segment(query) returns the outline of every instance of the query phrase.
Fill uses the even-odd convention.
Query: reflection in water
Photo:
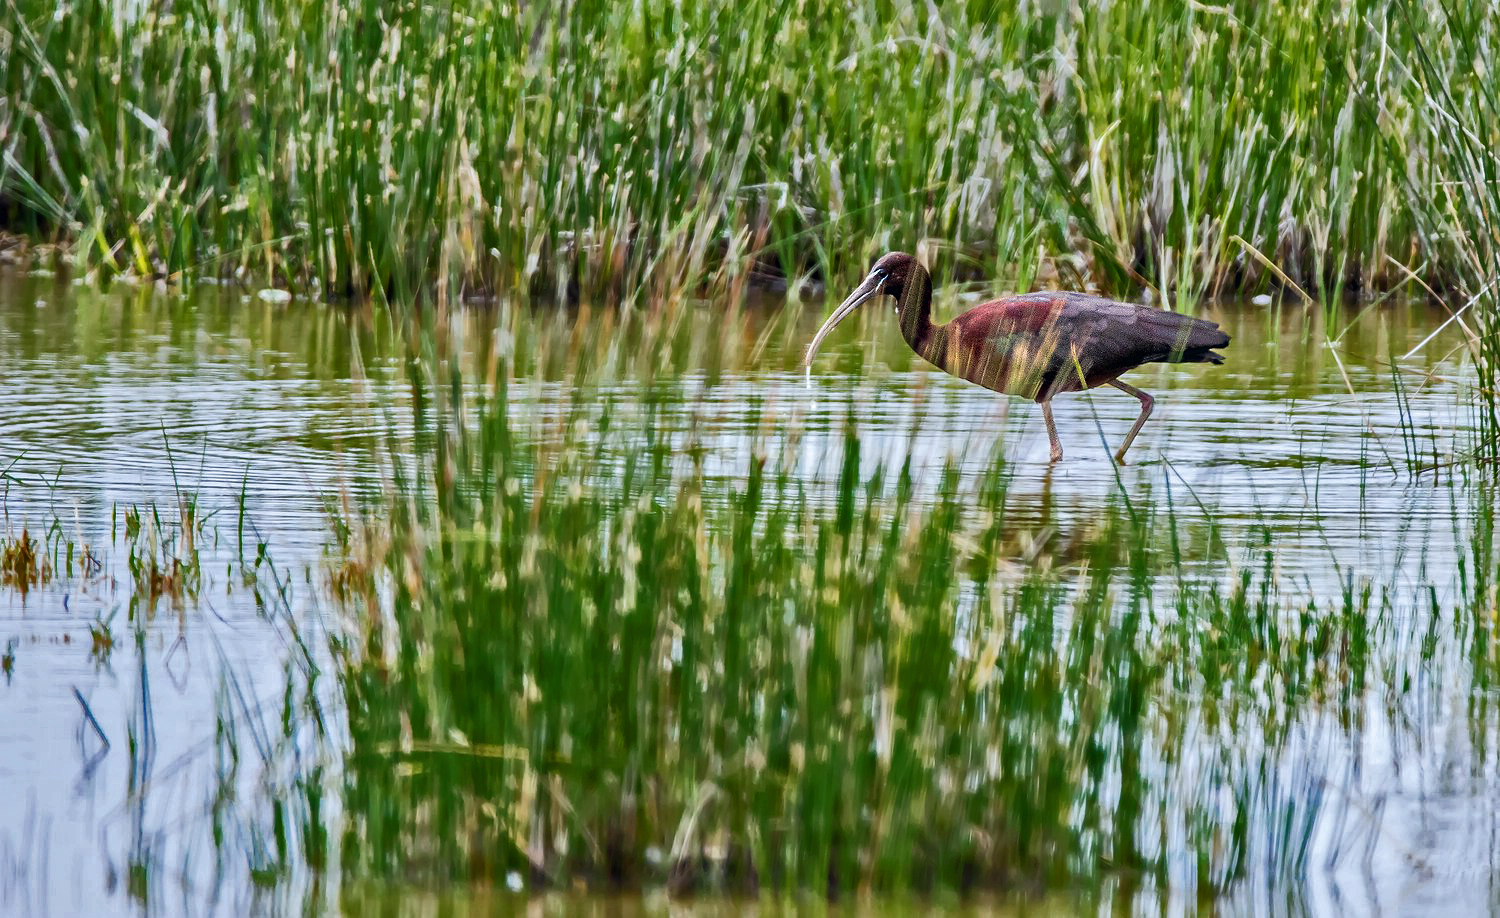
[[[0,448],[6,531],[45,532],[48,546],[92,545],[103,560],[95,573],[73,566],[27,594],[0,588],[0,645],[15,647],[1,689],[0,910],[72,913],[105,901],[159,902],[223,885],[246,904],[285,894],[287,812],[237,807],[237,802],[315,783],[297,757],[316,758],[308,734],[286,710],[333,697],[306,676],[323,657],[328,496],[371,494],[385,473],[376,448],[389,433],[408,449],[424,449],[403,322],[374,309],[270,304],[234,293],[80,292],[45,279],[0,280]],[[726,319],[713,308],[694,313],[673,333],[670,367],[646,367],[590,342],[631,334],[630,320],[602,308],[569,315],[480,308],[458,318],[457,357],[468,379],[484,378],[498,350],[516,355],[510,411],[540,437],[561,444],[577,422],[573,392],[582,379],[620,425],[650,397],[655,428],[672,432],[671,454],[698,457],[719,501],[744,478],[747,458],[757,448],[790,455],[810,506],[833,505],[847,421],[859,431],[865,476],[910,460],[916,494],[935,495],[945,466],[971,482],[993,473],[996,451],[1006,459],[1007,521],[1018,557],[1080,563],[1067,552],[1120,495],[1166,509],[1186,534],[1177,564],[1208,579],[1274,545],[1275,581],[1316,608],[1335,608],[1367,583],[1395,590],[1390,609],[1445,607],[1476,589],[1466,492],[1446,486],[1472,429],[1451,339],[1431,341],[1414,359],[1398,360],[1441,321],[1429,308],[1389,305],[1367,311],[1225,308],[1216,317],[1234,338],[1223,368],[1152,366],[1128,378],[1159,397],[1127,470],[1111,465],[1108,452],[1136,415],[1133,400],[1108,390],[1057,402],[1056,417],[1069,457],[1054,469],[1035,405],[997,396],[922,366],[882,315],[838,330],[809,390],[795,364],[816,317],[755,306]],[[1354,749],[1318,739],[1339,725],[1313,715],[1291,732],[1289,764],[1350,805],[1313,837],[1322,857],[1343,871],[1314,872],[1315,902],[1406,909],[1488,902],[1494,805],[1488,758],[1464,728],[1464,695],[1426,684],[1416,666],[1411,696],[1368,698]],[[1410,654],[1462,666],[1464,649],[1418,633]],[[197,572],[181,573],[183,532],[196,533]],[[340,807],[330,799],[304,834],[330,831]],[[307,698],[286,699],[289,671],[303,672]],[[1409,640],[1393,623],[1371,623],[1396,640]],[[624,461],[620,438],[600,461]],[[310,880],[313,896],[338,895]]]

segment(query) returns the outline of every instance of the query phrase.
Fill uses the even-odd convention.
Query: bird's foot
[[[1050,454],[1050,463],[1055,464],[1059,462],[1063,459],[1063,453],[1061,449],[1053,448]]]
[[[1115,454],[1114,458],[1117,464],[1121,466],[1125,466],[1129,464],[1126,461],[1124,451]]]

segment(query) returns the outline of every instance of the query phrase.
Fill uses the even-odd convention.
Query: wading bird
[[[1142,411],[1114,457],[1123,465],[1125,453],[1153,410],[1153,396],[1118,380],[1119,375],[1149,362],[1224,362],[1212,349],[1225,347],[1231,340],[1215,323],[1160,310],[1072,292],[1039,292],[1005,297],[976,306],[943,325],[933,325],[930,316],[932,286],[928,270],[910,254],[894,252],[879,258],[862,284],[827,319],[811,341],[804,364],[808,371],[820,344],[830,331],[862,304],[881,295],[894,296],[902,336],[919,356],[942,370],[996,392],[1033,398],[1041,407],[1051,446],[1051,462],[1058,462],[1063,454],[1049,402],[1055,395],[1109,384],[1139,399]]]

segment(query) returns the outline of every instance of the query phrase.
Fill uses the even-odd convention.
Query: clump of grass
[[[90,624],[89,629],[91,642],[89,654],[92,659],[101,665],[106,665],[111,657],[116,645],[116,641],[111,624],[112,618],[101,618]]]
[[[137,596],[144,599],[148,608],[164,597],[177,604],[197,593],[202,577],[198,545],[202,539],[204,522],[197,516],[195,504],[187,500],[179,508],[179,519],[170,522],[165,520],[156,504],[126,506],[122,513],[125,560]]]
[[[40,544],[30,534],[28,529],[23,527],[19,535],[7,535],[0,538],[0,584],[11,586],[19,590],[23,596],[31,589],[50,581],[52,574],[52,565],[44,551],[40,551]]]

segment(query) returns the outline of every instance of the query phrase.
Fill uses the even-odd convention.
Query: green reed
[[[326,295],[377,290],[395,298],[513,290],[656,298],[704,288],[736,294],[753,277],[846,279],[885,248],[918,249],[944,276],[981,277],[1024,288],[1038,277],[1128,294],[1145,286],[1187,303],[1208,292],[1281,286],[1262,258],[1310,290],[1386,287],[1409,282],[1408,267],[1434,283],[1468,270],[1444,240],[1447,215],[1432,205],[1451,158],[1482,161],[1471,142],[1450,129],[1430,130],[1435,75],[1443,75],[1445,109],[1459,115],[1492,102],[1493,88],[1469,62],[1497,24],[1493,10],[1445,11],[1443,0],[1319,0],[1311,5],[1119,3],[930,6],[785,0],[734,7],[592,0],[560,10],[533,4],[183,4],[135,9],[99,0],[8,1],[0,13],[0,226],[67,242],[81,269],[183,278],[231,274]]]
[[[1408,179],[1407,189],[1412,208],[1424,229],[1424,246],[1433,258],[1452,263],[1453,320],[1464,330],[1475,365],[1482,434],[1474,452],[1490,464],[1500,463],[1500,382],[1496,377],[1500,359],[1500,295],[1496,278],[1500,276],[1500,158],[1495,151],[1500,138],[1500,89],[1489,75],[1488,49],[1500,34],[1500,24],[1491,14],[1459,4],[1444,3],[1436,12],[1416,3],[1402,2],[1397,25],[1416,51],[1405,64],[1417,89],[1419,142],[1434,150],[1427,183]]]

